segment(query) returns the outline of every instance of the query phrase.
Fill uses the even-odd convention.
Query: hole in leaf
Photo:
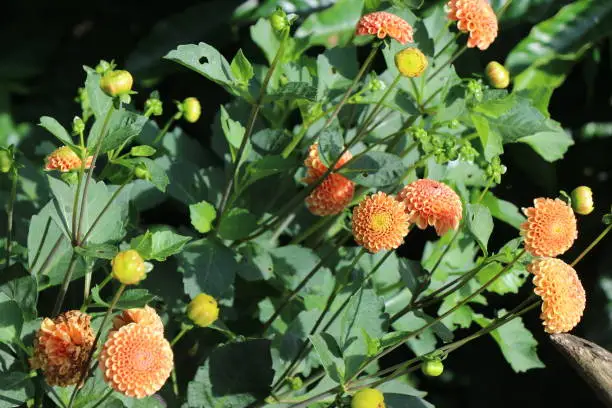
[[[205,56],[201,57],[198,61],[199,63],[203,65],[208,63],[209,62],[207,57]]]
[[[368,177],[369,175],[369,173],[365,172],[364,171],[361,175],[363,176],[361,177]]]
[[[334,67],[332,67],[331,70],[332,73],[335,74],[337,73],[337,69]]]

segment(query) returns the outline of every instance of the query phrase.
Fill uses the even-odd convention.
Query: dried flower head
[[[384,39],[387,35],[395,39],[402,44],[409,42],[413,42],[413,29],[411,25],[401,18],[393,14],[382,11],[367,14],[361,17],[356,28],[356,35],[375,35],[380,39]]]
[[[61,172],[67,172],[80,169],[82,164],[82,162],[78,155],[68,146],[61,146],[50,154],[45,159],[45,171],[57,170]],[[86,161],[85,168],[88,169],[91,167],[93,156],[89,156]]]
[[[448,18],[454,21],[458,21],[457,28],[463,32],[470,33],[467,44],[469,48],[477,47],[481,50],[486,50],[493,42],[497,36],[498,30],[498,21],[494,11],[487,0],[451,0],[447,3],[448,11]]]
[[[336,173],[332,173],[326,177],[324,181],[312,191],[305,201],[308,208],[314,215],[323,216],[338,214],[350,203],[354,195],[355,185],[352,181],[341,175]],[[320,156],[317,142],[309,147],[308,155],[304,162],[307,169],[307,174],[304,181],[309,184],[317,181],[328,169],[322,162]],[[352,158],[351,152],[346,151],[335,166],[335,170],[341,167]]]
[[[457,228],[462,217],[462,205],[461,200],[457,193],[448,186],[443,183],[429,179],[419,179],[404,187],[397,196],[397,200],[402,201],[405,205],[407,214],[409,215],[409,221],[416,224],[420,229],[424,229],[428,226],[434,226],[436,231],[439,236],[443,235],[449,230]]]
[[[428,61],[425,55],[417,48],[407,48],[395,54],[395,64],[401,75],[412,78],[421,76],[420,75],[424,72],[428,65]]]
[[[537,258],[526,269],[534,275],[533,282],[535,286],[534,293],[542,298],[541,318],[546,332],[551,333],[563,333],[572,330],[580,321],[585,308],[586,301],[585,292],[574,268],[559,259],[553,258]]]
[[[86,363],[94,341],[94,335],[90,325],[90,316],[74,309],[60,315],[53,319],[47,318],[43,320],[34,340],[34,353],[30,363],[33,369],[41,369],[48,384],[52,386],[58,385],[63,386],[73,385],[77,383]]]
[[[572,208],[560,199],[538,198],[534,200],[534,207],[523,208],[523,212],[527,217],[527,221],[520,226],[521,234],[524,238],[524,245],[526,250],[531,254],[535,256],[546,256],[553,257],[561,254],[565,252],[570,248],[577,237],[577,232],[576,219]]]
[[[163,322],[157,313],[152,307],[145,305],[144,308],[133,308],[124,310],[121,314],[114,317],[113,322],[113,330],[117,330],[126,325],[133,323],[137,323],[142,325],[149,326],[163,334],[164,330]]]
[[[354,208],[352,220],[352,230],[355,241],[369,251],[375,253],[384,250],[390,250],[399,247],[402,243],[409,230],[409,218],[405,211],[404,204],[396,200],[392,197],[382,192],[378,192],[364,199],[359,205]]]
[[[99,363],[106,382],[114,389],[129,397],[142,398],[152,395],[162,387],[171,373],[173,366],[173,353],[169,343],[160,331],[151,326],[135,323],[131,323],[111,332],[100,354]]]

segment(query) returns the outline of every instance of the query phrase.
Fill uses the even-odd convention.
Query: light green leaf
[[[393,154],[381,152],[368,152],[356,158],[341,168],[339,172],[348,178],[361,185],[368,187],[378,187],[387,186],[395,183],[402,177],[406,170],[406,167],[401,159],[397,156]]]
[[[345,367],[341,349],[334,337],[327,333],[320,333],[315,335],[309,336],[310,341],[313,345],[314,349],[318,356],[328,376],[335,382],[343,385],[345,377]]]
[[[166,189],[169,184],[169,180],[168,176],[163,168],[159,165],[157,161],[152,160],[149,158],[143,157],[138,159],[138,162],[143,163],[146,167],[147,170],[150,175],[150,179],[147,180],[154,185],[158,190],[162,192],[166,192]]]
[[[190,237],[177,234],[167,227],[152,231],[148,231],[144,234],[134,238],[130,242],[130,247],[136,250],[146,260],[154,259],[161,262],[165,261],[168,257],[181,252],[184,247],[191,239]]]
[[[118,148],[123,145],[128,143],[140,134],[144,126],[148,120],[145,116],[123,109],[113,111],[106,130],[100,149],[100,153],[104,153],[111,150]],[[101,135],[104,119],[98,119],[91,128],[87,141],[87,145],[89,149],[94,149]]]
[[[331,48],[338,46],[342,47],[348,43],[354,33],[355,27],[362,13],[363,5],[363,0],[339,0],[331,7],[323,11],[311,14],[298,29],[295,34],[296,38],[307,38],[310,45],[322,45]]]
[[[25,322],[35,319],[37,315],[38,285],[36,277],[30,274],[21,263],[15,263],[8,268],[3,270],[0,280],[0,292],[4,293],[11,300],[15,302],[19,305]]]
[[[305,99],[314,102],[317,100],[317,88],[305,82],[289,82],[278,89],[266,95],[264,99],[267,102],[286,100],[294,100]]]
[[[255,44],[257,44],[264,54],[268,63],[271,64],[280,46],[280,41],[268,18],[260,18],[255,25],[250,26],[250,32],[251,38]]]
[[[492,193],[488,192],[483,199],[482,202],[490,211],[492,216],[511,225],[519,230],[521,224],[525,221],[525,217],[522,215],[517,206],[510,202],[495,197]]]
[[[23,323],[23,318],[21,310],[18,303],[10,298],[6,293],[0,291],[0,342],[7,343],[11,343],[12,341],[20,336]]]
[[[271,256],[267,249],[255,242],[249,241],[238,249],[242,257],[240,262],[240,266],[238,270],[239,275],[244,279],[248,281],[266,280],[273,276],[273,261]]]
[[[140,308],[157,298],[156,296],[151,294],[147,289],[131,289],[124,292],[115,307],[119,309]],[[95,286],[92,290],[92,298],[97,304],[108,308],[111,304],[101,298],[99,287]]]
[[[230,118],[228,113],[222,104],[220,108],[221,116],[220,114],[221,125],[226,139],[230,145],[237,149],[238,149],[244,137],[245,133],[245,129],[239,122],[235,121]]]
[[[138,146],[133,146],[130,151],[130,155],[137,157],[148,157],[153,155],[156,151],[156,149],[150,146],[146,145],[140,145]]]
[[[206,201],[201,201],[200,203],[189,205],[191,223],[197,231],[201,233],[205,233],[209,232],[212,228],[212,223],[216,218],[217,215],[214,206]]]
[[[250,80],[254,75],[254,71],[252,65],[246,57],[240,48],[232,61],[231,66],[232,72],[238,83],[243,86],[247,87]]]
[[[570,146],[574,144],[572,137],[568,133],[561,131],[549,131],[545,132],[540,132],[530,136],[522,137],[519,141],[527,144],[542,157],[547,161],[552,162],[561,159],[565,154]]]
[[[219,227],[219,233],[222,238],[230,240],[235,240],[243,238],[247,236],[257,228],[257,218],[247,210],[242,208],[231,208],[224,216],[220,222]]]
[[[526,280],[528,274],[524,266],[517,263],[509,270],[503,274],[487,287],[487,291],[496,293],[502,295],[509,293],[518,293],[520,288]],[[484,267],[476,276],[477,280],[482,284],[484,284],[501,271],[503,267],[499,263],[495,262]]]
[[[84,66],[87,76],[85,86],[90,105],[97,120],[102,120],[107,113],[113,102],[111,97],[105,94],[100,87],[100,75],[92,68]]]
[[[34,396],[35,388],[29,374],[15,369],[10,369],[6,371],[0,372],[0,391],[2,406],[8,408],[26,406],[27,401]]]
[[[51,133],[64,144],[69,146],[74,145],[70,136],[68,132],[57,120],[48,116],[44,116],[40,118],[39,125],[43,127]]]
[[[97,258],[110,260],[113,259],[118,252],[118,248],[116,246],[109,244],[97,244],[92,245],[88,245],[85,247],[74,247],[75,252],[84,257]]]
[[[468,204],[466,211],[466,221],[468,229],[478,243],[485,255],[489,252],[487,252],[488,241],[493,230],[493,220],[489,209],[483,205],[479,204]]]

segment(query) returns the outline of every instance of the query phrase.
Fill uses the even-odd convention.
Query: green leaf
[[[304,38],[308,40],[309,45],[322,45],[331,48],[337,46],[341,47],[347,44],[354,34],[355,27],[358,21],[361,16],[364,3],[363,0],[339,0],[331,7],[320,12],[311,14],[298,29],[295,34],[296,38]]]
[[[305,82],[289,82],[273,92],[266,95],[263,101],[270,102],[275,101],[290,100],[290,101],[294,100],[305,99],[314,102],[317,100],[317,88]]]
[[[146,289],[131,289],[125,291],[116,305],[117,309],[141,308],[150,302],[156,299],[156,296],[152,294]],[[92,299],[99,305],[106,307],[110,306],[109,302],[103,300],[101,297],[98,286],[97,286],[92,289]]]
[[[572,138],[569,134],[562,131],[550,131],[546,132],[540,132],[530,136],[523,137],[519,141],[527,144],[542,157],[547,161],[552,162],[561,159],[567,151],[569,147],[574,144]]]
[[[518,317],[496,329],[490,332],[491,335],[498,344],[504,356],[515,372],[523,372],[533,368],[541,368],[545,366],[538,357],[536,352],[537,342],[529,331],[525,327],[523,323],[522,317]],[[475,320],[480,326],[485,327],[492,321],[481,315],[475,315]],[[505,310],[498,311],[498,316],[505,314]]]
[[[421,265],[419,261],[413,261],[406,258],[399,258],[399,272],[401,276],[402,281],[410,291],[411,293],[415,293],[415,291],[421,284],[421,283],[427,276]]]
[[[186,294],[193,298],[200,293],[204,292],[218,299],[230,296],[238,265],[231,250],[215,239],[203,239],[191,243],[186,246],[184,251],[177,256],[179,266],[179,270],[183,275],[183,282]]]
[[[43,127],[51,133],[64,144],[70,146],[74,146],[72,139],[69,134],[63,126],[55,119],[48,116],[44,116],[40,118],[39,125]]]
[[[264,18],[260,18],[255,25],[250,26],[250,32],[251,38],[255,44],[257,44],[264,54],[269,65],[272,63],[278,50],[280,45],[280,41],[267,16]]]
[[[417,396],[411,395],[407,395],[396,393],[392,393],[384,392],[384,400],[386,408],[434,408],[434,406],[423,399]]]
[[[490,211],[492,216],[518,229],[519,229],[521,224],[525,221],[525,217],[522,215],[517,206],[510,202],[495,197],[492,193],[488,192],[483,199],[482,202]]]
[[[27,401],[34,396],[35,390],[34,385],[30,378],[30,374],[12,369],[11,371],[0,372],[0,401],[2,401],[2,407],[19,407],[26,406]]]
[[[507,271],[501,276],[495,280],[492,284],[487,287],[487,291],[503,295],[509,293],[517,293],[527,278],[528,274],[524,266],[520,264],[515,264],[511,269]],[[494,276],[500,272],[503,268],[499,263],[495,262],[484,267],[476,276],[477,279],[482,285],[488,281]]]
[[[266,280],[273,276],[273,261],[271,256],[267,249],[255,242],[249,241],[238,249],[242,257],[240,262],[240,266],[238,270],[239,275],[244,279],[248,281]]]
[[[290,133],[275,129],[264,129],[254,134],[251,138],[251,143],[254,150],[262,156],[271,155],[279,155],[291,139]]]
[[[113,259],[118,252],[118,248],[114,245],[108,244],[97,244],[92,245],[87,245],[85,248],[81,247],[74,247],[75,252],[84,257],[96,258],[109,260]]]
[[[212,228],[212,224],[216,217],[217,216],[215,207],[211,204],[206,201],[201,201],[200,203],[189,205],[191,223],[196,230],[201,233],[205,233],[209,232]]]
[[[73,408],[98,408],[99,406],[98,402],[108,391],[108,385],[104,382],[102,372],[102,371],[98,369],[93,371],[93,376],[89,378],[74,401]],[[53,388],[53,392],[49,392],[48,395],[55,403],[58,407],[68,407],[70,399],[75,386],[66,386],[68,387],[55,386]],[[114,404],[104,404],[104,408],[118,408],[118,406]]]
[[[275,277],[281,281],[284,287],[291,290],[296,289],[299,284],[307,275],[320,261],[320,257],[311,249],[296,245],[288,245],[281,247],[272,249],[270,252],[274,263],[273,268]],[[325,282],[324,277],[330,272],[323,266],[299,293],[302,296],[320,294],[327,294],[332,288],[318,286]]]
[[[328,333],[317,333],[319,334],[309,336],[310,341],[312,344],[328,376],[335,382],[343,385],[345,377],[345,367],[342,352],[340,347],[332,335]]]
[[[133,139],[140,134],[144,126],[148,120],[145,116],[124,109],[113,111],[107,127],[106,133],[102,142],[100,149],[100,153],[104,153],[117,148],[128,143]],[[101,135],[104,119],[98,119],[91,128],[87,141],[87,145],[89,149],[94,149]]]
[[[361,185],[368,187],[378,187],[387,186],[396,183],[404,174],[407,169],[400,158],[393,154],[381,152],[368,152],[356,158],[341,168],[339,172],[348,178]]]
[[[137,160],[145,165],[150,175],[150,179],[148,179],[160,192],[165,192],[169,182],[168,176],[162,167],[155,161],[144,157]]]
[[[230,240],[235,240],[243,238],[247,236],[257,228],[257,218],[247,210],[242,208],[233,208],[227,212],[221,220],[219,226],[219,233],[222,238]]]
[[[10,298],[6,293],[0,291],[0,342],[6,343],[10,343],[15,339],[17,339],[20,335],[23,323],[23,315],[18,303]]]
[[[245,129],[239,122],[235,121],[230,118],[228,113],[222,104],[220,108],[221,116],[220,114],[221,125],[226,139],[230,145],[237,149],[238,149],[244,137],[245,133]]]
[[[130,151],[130,155],[132,156],[139,157],[148,157],[154,155],[156,151],[156,149],[150,146],[146,145],[141,145],[137,146],[133,146]]]
[[[341,131],[338,129],[331,129],[327,128],[320,133],[318,148],[319,156],[324,165],[329,168],[340,155],[344,149],[344,140]]]
[[[8,296],[9,299],[19,304],[25,322],[35,319],[37,315],[38,285],[36,277],[30,274],[20,262],[12,265],[8,268],[3,270],[0,280],[0,292]]]
[[[240,48],[232,61],[231,66],[232,72],[238,83],[246,87],[248,87],[249,80],[254,77],[254,72],[253,68],[251,64],[244,54]]]
[[[257,339],[236,343],[226,344],[215,349],[205,363],[197,371],[193,380],[187,386],[187,403],[190,408],[243,408],[257,401],[262,400],[269,395],[274,374],[270,354],[270,340]]]
[[[111,107],[113,103],[112,98],[104,93],[100,87],[100,75],[94,69],[85,66],[84,68],[87,74],[85,85],[89,103],[94,113],[96,119],[102,120],[107,113],[109,108]]]
[[[162,262],[171,256],[181,252],[184,247],[192,238],[174,233],[169,227],[164,227],[153,231],[148,230],[143,234],[134,238],[130,242],[130,247],[135,250],[146,260],[155,260]]]
[[[257,181],[264,178],[293,169],[296,161],[292,158],[284,158],[278,154],[274,156],[266,156],[254,162],[249,163],[246,168],[245,180],[240,188],[243,189]]]
[[[493,230],[493,220],[489,209],[483,205],[479,204],[468,204],[466,211],[466,222],[468,229],[476,240],[486,257],[488,252],[487,249],[489,239]]]

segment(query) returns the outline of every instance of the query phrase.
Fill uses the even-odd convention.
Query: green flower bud
[[[503,89],[507,88],[510,82],[510,76],[508,70],[504,66],[499,63],[495,61],[491,61],[486,65],[485,73],[488,79],[490,84],[495,88],[499,89]]]
[[[460,121],[457,119],[453,119],[448,125],[449,128],[453,129],[457,129],[460,125]]]
[[[150,114],[154,116],[158,116],[162,115],[163,111],[163,104],[161,100],[157,98],[150,98],[145,101],[145,112],[150,112]]]
[[[187,308],[187,314],[190,320],[191,320],[197,325],[201,327],[206,327],[217,321],[219,314],[219,308],[215,299],[211,296],[204,293],[200,293],[191,301]]]
[[[433,360],[428,360],[422,363],[421,369],[424,374],[428,376],[435,377],[439,376],[443,373],[444,367],[442,361],[438,359]]]
[[[103,75],[109,71],[113,70],[115,66],[116,65],[112,62],[113,61],[109,62],[105,60],[101,60],[95,68],[95,70],[98,74]]]
[[[73,120],[72,129],[73,134],[77,135],[83,133],[85,129],[85,124],[83,120],[79,117],[75,116]]]
[[[479,102],[481,101],[483,97],[483,93],[482,84],[479,80],[469,80],[468,83],[467,87],[468,95],[472,96],[475,100]]]
[[[0,149],[0,173],[8,173],[12,167],[13,165],[13,158],[9,151],[5,149]]]
[[[384,397],[382,393],[376,389],[370,388],[364,388],[355,393],[352,398],[351,404],[351,408],[385,408]]]
[[[151,174],[145,164],[141,163],[139,163],[134,170],[134,176],[139,179],[147,180],[151,180]]]
[[[571,201],[572,207],[575,213],[583,215],[587,215],[591,213],[594,209],[594,203],[592,190],[586,186],[581,186],[574,189],[571,193]]]
[[[184,100],[182,104],[183,115],[186,120],[191,123],[195,123],[199,118],[201,114],[201,107],[200,103],[198,99],[194,97],[189,97]]]
[[[136,250],[127,250],[118,253],[111,262],[112,266],[112,276],[123,284],[128,285],[136,284],[145,278],[146,272],[146,267],[143,259]]]
[[[71,185],[75,185],[78,181],[78,173],[76,172],[71,171],[69,172],[62,173],[61,172],[60,177],[66,184]]]
[[[274,13],[270,17],[270,22],[272,27],[276,32],[280,33],[288,29],[290,25],[287,15],[282,8],[278,7]]]
[[[301,378],[299,377],[291,377],[287,379],[292,390],[298,390],[302,388],[303,386],[303,382]]]
[[[129,94],[133,85],[133,77],[128,71],[122,70],[117,70],[113,71],[109,71],[104,74],[100,80],[100,87],[108,96],[114,97]]]

